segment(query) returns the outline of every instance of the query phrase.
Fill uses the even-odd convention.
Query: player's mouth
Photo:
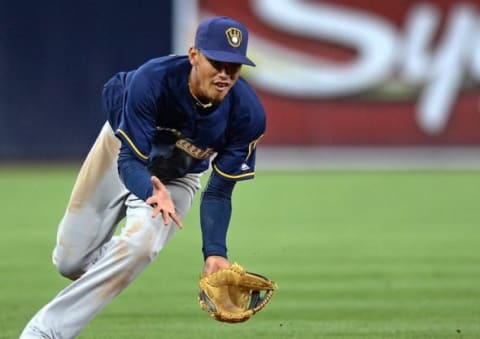
[[[226,91],[230,88],[230,84],[229,82],[221,81],[214,81],[213,85],[218,92],[222,92]]]

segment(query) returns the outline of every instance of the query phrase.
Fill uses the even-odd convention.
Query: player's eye
[[[242,65],[241,64],[233,63],[221,62],[213,60],[207,58],[208,62],[219,72],[225,70],[226,73],[232,75],[238,72],[240,69]]]
[[[222,65],[222,63],[214,60],[210,59],[207,58],[208,61],[212,66],[213,67],[218,70],[220,70]]]

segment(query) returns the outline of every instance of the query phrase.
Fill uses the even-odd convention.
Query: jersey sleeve
[[[257,144],[265,132],[266,121],[264,109],[259,100],[252,90],[248,87],[247,89],[243,89],[238,97],[241,97],[241,101],[233,115],[227,135],[228,141],[226,147],[219,152],[212,162],[212,167],[215,172],[224,178],[237,181],[240,180],[252,179],[255,175],[255,170],[256,150]]]
[[[123,115],[118,128],[116,134],[130,149],[138,158],[147,163],[151,147],[151,141],[154,137],[156,129],[156,122],[157,100],[152,79],[148,76],[148,72],[139,67],[132,76],[130,80],[127,84],[125,106]]]

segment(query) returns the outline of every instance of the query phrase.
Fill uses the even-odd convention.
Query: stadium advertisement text
[[[378,2],[345,0],[340,1],[265,0],[245,1],[226,4],[218,1],[204,0],[200,2],[202,15],[223,14],[237,18],[250,28],[251,38],[249,53],[258,65],[255,69],[245,69],[245,75],[258,90],[268,112],[269,128],[263,142],[273,144],[337,145],[477,145],[480,141],[479,83],[480,79],[480,27],[477,23],[480,17],[480,1],[461,2],[444,0],[426,1]]]

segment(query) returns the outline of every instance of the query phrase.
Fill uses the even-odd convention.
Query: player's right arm
[[[118,167],[120,176],[128,190],[140,198],[146,201],[153,193],[153,188],[150,179],[151,175],[146,168],[148,161],[148,155],[150,144],[150,140],[154,137],[156,107],[154,94],[149,89],[149,80],[147,74],[140,69],[134,71],[125,85],[124,94],[125,99],[123,105],[122,113],[119,125],[115,133],[117,137],[121,140],[121,146],[118,161]]]
[[[174,205],[165,186],[156,178],[152,177],[146,166],[149,160],[149,154],[153,138],[155,137],[156,125],[155,119],[157,114],[156,97],[148,72],[141,68],[135,72],[127,85],[126,92],[126,100],[124,105],[122,118],[116,133],[122,142],[118,160],[118,166],[119,174],[127,189],[153,207],[152,218],[161,213],[165,224],[170,224],[170,217],[181,228],[181,222],[175,211]]]
[[[133,155],[128,147],[122,143],[118,163],[119,174],[127,189],[153,207],[152,213],[152,217],[155,218],[161,213],[165,225],[168,225],[172,219],[177,224],[179,228],[183,227],[181,220],[176,213],[174,204],[166,188],[160,180],[156,177],[151,175],[145,168],[145,164],[137,159],[137,157]]]

